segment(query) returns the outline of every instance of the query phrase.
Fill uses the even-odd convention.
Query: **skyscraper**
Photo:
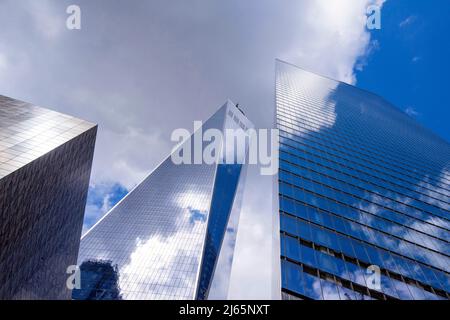
[[[280,134],[280,164],[278,177],[280,238],[281,287],[282,299],[448,299],[450,294],[450,214],[450,145],[379,96],[347,84],[316,75],[284,62],[276,61],[276,119]]]
[[[93,156],[97,126],[76,118],[6,97],[0,95],[0,299],[69,299],[71,294],[66,285],[68,266],[76,264]]]
[[[214,155],[215,161],[209,164],[203,162],[175,163],[172,155],[168,157],[82,237],[78,262],[81,273],[81,287],[73,290],[73,299],[199,299],[226,298],[231,264],[240,210],[240,200],[245,169],[243,158],[248,148],[248,143],[246,130],[252,126],[240,109],[228,101],[174,152],[196,161],[197,151],[205,152],[211,141],[203,140],[203,134],[210,128],[225,135],[219,151]],[[238,133],[236,137],[245,138],[237,142],[244,152],[236,155],[235,161],[221,161],[228,153],[227,143],[236,143],[234,137],[230,140],[226,134],[227,129]],[[192,150],[189,155],[183,153]]]

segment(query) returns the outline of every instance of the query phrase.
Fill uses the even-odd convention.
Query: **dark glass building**
[[[0,299],[70,299],[71,292],[65,284],[69,276],[66,272],[69,265],[76,265],[88,188],[97,128],[94,124],[63,114],[0,95]]]
[[[276,61],[276,119],[280,134],[280,161],[278,178],[281,273],[282,299],[448,299],[450,294],[450,145],[379,96],[347,84],[316,75],[284,62]]]
[[[247,130],[253,126],[237,107],[229,100],[191,136],[183,143],[82,237],[78,262],[81,272],[81,287],[73,290],[72,299],[203,299],[226,298],[240,209],[241,196],[245,173],[245,157],[248,147]],[[195,154],[205,152],[210,144],[205,138],[209,128],[225,136],[212,163],[206,163]],[[237,152],[230,162],[227,144],[231,142],[238,144],[243,152]],[[173,153],[186,155],[189,163],[174,163]],[[230,140],[226,133],[228,129],[238,134]]]

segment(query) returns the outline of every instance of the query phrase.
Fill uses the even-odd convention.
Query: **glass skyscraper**
[[[244,158],[248,148],[247,129],[253,126],[238,107],[228,101],[174,152],[183,153],[187,150],[192,150],[192,155],[182,154],[193,160],[193,164],[186,163],[176,164],[170,155],[82,237],[78,261],[81,273],[81,287],[73,290],[72,299],[203,299],[226,298],[240,209],[241,196],[245,173]],[[201,137],[209,128],[225,135],[213,163],[195,162],[196,150],[205,151],[211,143]],[[228,155],[226,145],[236,142],[244,152],[236,154],[232,161],[221,161]],[[227,128],[238,134],[230,140],[226,134]]]
[[[37,106],[0,95],[0,299],[70,299],[71,292],[66,284],[68,267],[76,264],[84,215],[96,135],[97,126],[86,121]]]
[[[281,268],[282,299],[448,299],[450,295],[450,145],[379,96],[347,84],[317,75],[281,61],[276,61],[276,119],[280,134],[280,161],[277,187],[279,194],[279,225]],[[380,278],[376,277],[376,270],[380,270]]]

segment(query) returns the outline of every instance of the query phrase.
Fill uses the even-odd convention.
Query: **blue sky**
[[[448,75],[450,71],[450,42],[446,40],[446,35],[450,28],[450,2],[443,0],[435,1],[432,6],[423,1],[417,0],[396,0],[385,2],[383,6],[381,29],[370,31],[373,44],[368,54],[364,56],[364,66],[362,70],[354,69],[357,86],[379,94],[446,140],[450,142],[450,131],[448,123],[450,116],[450,90],[448,90]],[[110,208],[126,194],[127,188],[117,183],[112,183],[106,193],[106,188],[90,187],[88,207],[92,212],[85,221],[85,228],[91,226],[107,208]]]
[[[126,0],[1,0],[0,5],[0,93],[91,121],[99,124],[84,230],[94,223],[165,158],[173,147],[170,136],[175,128],[192,129],[193,120],[206,120],[228,98],[239,103],[257,127],[269,127],[273,119],[274,105],[274,70],[276,57],[332,78],[352,83],[382,96],[450,142],[450,131],[448,127],[450,93],[448,89],[449,59],[450,1],[392,0],[245,0],[172,0],[169,6],[166,0],[132,1]],[[267,286],[261,279],[267,279],[272,271],[266,262],[271,259],[270,240],[266,235],[272,232],[272,213],[260,214],[271,207],[271,191],[255,184],[258,168],[249,168],[247,201],[242,210],[236,249],[235,284],[249,288],[244,291],[236,287],[234,298],[266,298]],[[367,5],[383,3],[381,30],[368,31],[363,24]],[[67,30],[65,26],[67,5],[79,4],[82,12],[82,30]],[[257,188],[267,193],[253,192]]]
[[[108,211],[127,194],[129,190],[120,184],[118,183],[108,183],[106,184],[91,184],[89,187],[88,200],[87,198],[86,210],[89,214],[85,215],[83,230],[83,234],[85,232],[92,226],[102,217],[104,213]]]
[[[383,7],[382,16],[382,28],[371,32],[372,38],[377,41],[379,46],[369,57],[365,69],[356,72],[358,86],[374,92],[382,96],[401,109],[406,110],[423,125],[450,142],[450,92],[449,88],[450,60],[450,2],[445,0],[430,1],[410,0],[386,1]]]

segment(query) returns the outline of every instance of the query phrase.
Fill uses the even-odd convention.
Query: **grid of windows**
[[[281,263],[283,297],[287,299],[299,298],[320,299],[448,299],[450,295],[450,145],[378,96],[352,86],[310,73],[287,63],[277,60],[276,93],[277,126],[280,131],[280,161],[278,178],[279,192]],[[380,286],[373,286],[370,266],[377,266],[380,271]]]
[[[213,270],[217,270],[217,265],[230,214],[235,203],[234,198],[241,173],[240,169],[237,174],[226,170],[220,175],[216,164],[174,164],[170,156],[135,188],[89,231],[84,235],[81,241],[78,263],[81,269],[81,289],[73,290],[73,299],[135,299],[139,300],[156,299],[184,299],[207,298],[211,283],[214,279]],[[201,126],[203,131],[212,128],[220,130],[242,126],[250,126],[249,122],[230,101],[228,102]],[[191,157],[195,156],[194,148],[196,145],[195,134],[183,144],[191,146]],[[203,141],[203,150],[209,143]]]
[[[89,122],[24,102],[0,95],[0,299],[69,299],[71,294],[66,284],[68,267],[76,263],[89,183],[97,126]]]
[[[31,104],[0,95],[0,125],[0,178],[5,176],[29,163],[59,146],[69,141],[95,126],[95,125],[86,121],[54,111],[36,106]]]

